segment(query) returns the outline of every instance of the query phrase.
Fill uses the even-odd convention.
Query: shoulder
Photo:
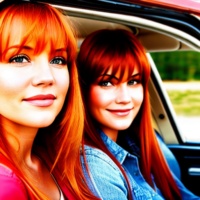
[[[25,187],[21,180],[19,179],[13,171],[6,166],[0,163],[0,186],[1,184],[0,193],[0,199],[4,199],[8,200],[15,199],[19,199],[24,200],[28,199],[27,192]]]
[[[99,164],[104,165],[110,168],[113,168],[113,170],[117,170],[118,171],[119,169],[112,159],[105,153],[101,150],[96,148],[85,145],[85,152],[86,160],[89,166],[89,163],[97,162]]]
[[[106,181],[106,180],[110,182],[114,181],[118,181],[118,183],[121,183],[124,187],[126,184],[126,182],[124,177],[120,169],[119,168],[111,158],[105,153],[99,149],[95,148],[85,145],[85,154],[87,163],[90,173],[91,176],[95,178],[94,179],[98,180],[99,179]],[[82,156],[81,161],[82,159],[82,164],[86,165],[85,164]]]
[[[102,151],[93,147],[85,146],[85,153],[87,164],[89,170],[90,178],[95,189],[101,198],[102,199],[111,200],[109,199],[114,199],[119,200],[126,199],[127,193],[127,185],[124,177],[122,173],[118,167],[109,156]],[[86,171],[85,164],[83,157],[82,155],[81,157],[82,164],[83,168],[83,171]]]

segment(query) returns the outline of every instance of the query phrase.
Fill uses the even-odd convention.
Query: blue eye
[[[128,85],[135,85],[139,83],[139,81],[137,80],[133,80],[135,79],[131,80],[128,82]]]
[[[109,81],[103,81],[98,84],[101,86],[107,87],[112,85],[113,84]]]
[[[9,59],[9,63],[25,63],[30,62],[30,61],[29,57],[23,54],[18,55],[14,56],[13,57]]]
[[[50,64],[63,65],[67,64],[66,63],[66,60],[62,57],[57,57],[53,58],[50,62]]]

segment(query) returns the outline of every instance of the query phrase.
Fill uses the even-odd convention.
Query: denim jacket
[[[101,199],[106,200],[127,200],[128,194],[128,188],[127,183],[123,175],[118,167],[107,154],[98,149],[85,145],[85,153],[87,162],[89,169],[90,175],[90,179],[86,172],[86,168],[84,162],[83,156],[81,157],[83,169],[89,187],[93,193]],[[126,135],[123,139],[129,149],[129,152],[124,149],[108,137],[101,131],[99,131],[100,136],[106,145],[109,151],[114,155],[121,165],[125,171],[128,177],[131,187],[131,192],[134,199],[139,200],[163,200],[164,198],[161,193],[159,189],[155,185],[156,193],[152,188],[145,180],[142,175],[139,168],[138,159],[140,155],[140,151],[139,147],[135,144],[133,140]],[[174,176],[176,182],[181,192],[182,198],[184,200],[200,200],[200,198],[196,196],[186,189],[179,179]],[[131,154],[129,153],[131,150]]]

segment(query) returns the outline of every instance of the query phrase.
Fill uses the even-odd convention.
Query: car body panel
[[[196,14],[200,16],[200,0],[153,0],[149,1],[145,0],[125,0],[125,2],[128,2],[140,4],[144,5],[143,4],[151,6],[156,6],[165,8],[170,9],[171,9],[183,12],[187,12],[192,14]]]

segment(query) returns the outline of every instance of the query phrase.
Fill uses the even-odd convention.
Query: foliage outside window
[[[150,53],[153,59],[159,72],[165,87],[166,85],[167,92],[173,105],[175,111],[177,115],[180,128],[182,128],[184,134],[187,140],[192,141],[200,141],[200,131],[199,127],[200,119],[200,53],[191,51],[181,51],[177,52],[170,52]],[[173,86],[171,88],[167,87],[169,85]],[[183,87],[177,88],[178,85]]]

